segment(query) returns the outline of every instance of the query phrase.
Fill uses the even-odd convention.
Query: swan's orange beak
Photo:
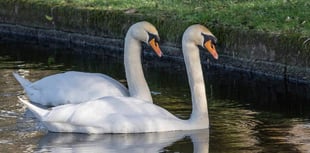
[[[160,58],[163,54],[159,46],[158,42],[156,42],[155,38],[154,38],[150,40],[149,43],[149,44],[152,48],[155,53],[156,53]]]
[[[210,41],[212,40],[209,40],[205,42],[204,46],[210,53],[215,59],[218,59],[218,54],[215,48],[215,45]]]

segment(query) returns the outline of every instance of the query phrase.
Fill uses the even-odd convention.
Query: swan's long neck
[[[192,113],[190,119],[191,121],[196,122],[198,123],[196,124],[202,124],[205,126],[209,126],[208,110],[207,103],[205,88],[203,75],[200,60],[199,49],[194,43],[190,43],[190,41],[187,41],[186,38],[183,38],[182,43],[183,53],[186,66],[189,83],[191,92],[192,102]]]
[[[126,35],[125,39],[124,56],[124,60],[126,76],[127,79],[130,96],[133,97],[144,100],[148,102],[152,102],[152,99],[149,88],[145,79],[142,67],[141,60],[141,42],[131,37],[130,32],[127,33],[130,33]]]

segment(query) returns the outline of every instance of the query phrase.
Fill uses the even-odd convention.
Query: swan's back
[[[72,71],[46,77],[28,86],[25,90],[31,101],[45,105],[57,106],[66,103],[68,104],[73,103],[79,103],[91,100],[97,99],[104,96],[124,96],[122,95],[128,96],[129,94],[127,89],[120,83],[108,76],[103,74],[95,73],[90,73],[76,72]]]

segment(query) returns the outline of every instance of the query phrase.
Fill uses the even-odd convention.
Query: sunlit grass
[[[246,29],[253,29],[278,33],[300,33],[304,35],[310,35],[310,0],[227,0],[211,0],[207,1],[201,0],[155,0],[151,1],[139,0],[51,0],[47,1],[43,0],[25,0],[27,1],[45,3],[49,3],[53,5],[66,5],[92,9],[115,10],[122,10],[135,9],[135,13],[139,13],[145,15],[152,15],[167,18],[176,18],[176,19],[192,23],[205,23],[217,25],[221,25],[241,28]]]

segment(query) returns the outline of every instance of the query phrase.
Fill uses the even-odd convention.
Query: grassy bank
[[[181,20],[188,23],[200,23],[210,25],[216,25],[234,27],[248,30],[249,29],[254,29],[260,31],[276,33],[299,33],[304,36],[310,36],[310,0],[268,0],[270,1],[262,0],[210,0],[206,1],[200,0],[158,0],[154,1],[136,0],[52,0],[48,1],[42,0],[24,0],[35,3],[48,3],[54,6],[72,6],[80,8],[123,11],[132,14],[141,14],[151,16],[157,15],[160,18],[176,18],[177,20]]]

